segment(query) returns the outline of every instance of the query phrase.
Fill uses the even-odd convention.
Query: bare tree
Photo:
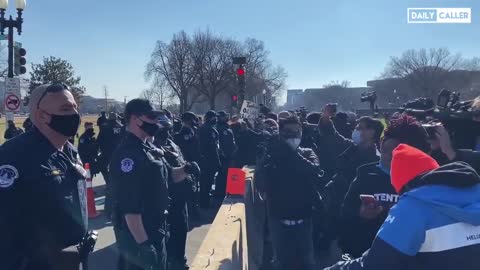
[[[193,39],[193,55],[195,62],[197,81],[196,88],[201,94],[207,98],[210,108],[211,109],[215,109],[215,103],[217,96],[221,93],[226,91],[233,77],[232,51],[235,45],[235,42],[216,36],[207,30],[204,32],[197,32]]]
[[[340,81],[336,80],[334,81],[332,81],[324,85],[323,84],[323,88],[349,88],[351,84],[351,82],[347,80]]]
[[[424,49],[417,50],[411,49],[404,52],[401,57],[391,57],[382,76],[384,78],[401,78],[407,80],[412,90],[414,90],[416,95],[430,97],[435,96],[438,91],[443,88],[445,84],[451,77],[456,70],[470,70],[478,69],[480,65],[480,61],[476,58],[469,61],[462,58],[461,54],[452,54],[448,49],[444,48],[436,49],[433,48],[428,50]]]
[[[190,95],[195,83],[196,75],[194,67],[194,63],[191,52],[192,48],[191,40],[185,32],[181,31],[180,33],[174,35],[172,41],[168,44],[158,40],[156,47],[151,55],[151,59],[147,66],[145,75],[147,79],[157,79],[164,80],[176,95],[180,101],[180,109],[182,112],[190,109],[195,101],[195,96]]]
[[[175,93],[171,91],[171,90],[165,82],[157,79],[155,79],[150,88],[143,90],[140,96],[143,98],[150,100],[153,104],[157,105],[160,109],[163,109],[171,103],[175,97]]]

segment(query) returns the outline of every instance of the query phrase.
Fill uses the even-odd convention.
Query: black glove
[[[157,251],[155,247],[151,244],[149,240],[146,241],[140,244],[138,253],[138,257],[140,261],[140,262],[145,269],[149,269],[152,268],[158,264],[158,260]]]
[[[199,177],[201,173],[201,171],[199,165],[195,162],[188,162],[185,166],[185,168],[184,169],[187,174],[190,174],[196,177]]]

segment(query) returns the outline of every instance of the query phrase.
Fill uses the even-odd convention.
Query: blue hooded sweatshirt
[[[414,270],[418,269],[469,270],[480,269],[480,217],[480,179],[477,173],[467,164],[459,162],[446,165],[421,176],[412,181],[404,192],[399,201],[390,211],[388,216],[378,233],[370,250],[357,260],[342,262],[328,269],[365,269]]]

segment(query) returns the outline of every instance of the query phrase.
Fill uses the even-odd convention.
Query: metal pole
[[[8,27],[8,78],[13,78],[14,76],[14,42],[13,40],[14,30],[13,28],[10,24]]]

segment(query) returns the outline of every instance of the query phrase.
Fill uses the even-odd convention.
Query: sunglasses
[[[46,89],[39,99],[37,103],[37,109],[39,109],[40,102],[41,102],[48,92],[49,93],[57,93],[66,90],[70,91],[70,87],[67,85],[63,83],[54,83],[47,87]]]

